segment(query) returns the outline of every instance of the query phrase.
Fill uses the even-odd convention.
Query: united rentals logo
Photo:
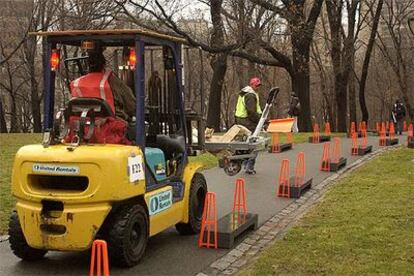
[[[154,215],[167,209],[171,207],[172,205],[172,190],[170,189],[171,190],[161,192],[154,195],[150,197],[149,204],[149,215]]]
[[[44,164],[35,163],[32,167],[32,171],[38,173],[60,174],[66,174],[77,175],[81,172],[78,166],[66,166],[50,164]]]

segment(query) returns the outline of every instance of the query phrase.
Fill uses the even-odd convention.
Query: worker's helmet
[[[261,84],[261,80],[259,78],[255,77],[253,77],[252,79],[251,77],[249,84],[251,85],[249,86],[255,87],[259,87]]]

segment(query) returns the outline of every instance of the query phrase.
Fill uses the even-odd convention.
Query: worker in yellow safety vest
[[[250,80],[249,85],[243,88],[240,92],[238,97],[237,102],[235,113],[235,120],[236,124],[242,125],[249,129],[253,133],[261,117],[262,111],[260,105],[259,96],[257,92],[259,87],[261,86],[261,82],[259,78],[255,77]],[[251,174],[255,174],[256,172],[254,168],[256,158],[252,158],[247,161],[245,165],[246,173]]]

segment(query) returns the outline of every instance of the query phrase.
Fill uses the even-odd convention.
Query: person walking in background
[[[404,105],[398,98],[392,108],[392,120],[396,126],[396,133],[400,134],[401,135],[403,131],[403,124],[406,114],[406,110]]]
[[[299,132],[298,125],[298,117],[300,113],[301,109],[301,107],[299,99],[295,93],[295,92],[292,91],[291,96],[288,114],[291,118],[294,118],[294,123],[292,127],[292,131],[293,133],[297,133]]]
[[[259,78],[255,77],[250,80],[249,85],[245,87],[240,91],[237,102],[235,113],[235,123],[244,126],[252,132],[254,132],[257,125],[261,117],[262,111],[260,105],[259,96],[257,92],[259,87],[261,86],[261,82]],[[256,172],[254,168],[257,155],[247,161],[245,165],[246,173],[251,174],[255,174]]]

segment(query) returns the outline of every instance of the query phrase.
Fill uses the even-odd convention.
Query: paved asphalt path
[[[228,177],[219,167],[204,172],[207,179],[209,190],[217,193],[218,218],[231,211],[235,179],[239,177],[244,177],[246,181],[247,207],[249,212],[259,214],[259,224],[262,224],[290,203],[292,199],[277,198],[275,195],[281,160],[289,158],[291,165],[291,174],[293,174],[297,153],[301,151],[305,152],[305,157],[307,176],[313,178],[313,183],[319,183],[332,174],[318,171],[320,159],[322,154],[322,144],[315,144],[304,143],[295,146],[293,150],[277,154],[261,153],[258,158],[256,167],[257,174],[252,176],[241,173],[234,177]],[[111,266],[111,275],[194,275],[206,268],[214,261],[228,252],[228,250],[201,249],[197,247],[197,236],[181,236],[172,228],[150,239],[144,257],[138,266],[130,269],[119,269]],[[14,256],[10,250],[8,242],[1,242],[0,247],[0,275],[87,275],[89,267],[89,252],[71,253],[49,252],[44,260],[34,263],[23,262]],[[342,138],[342,155],[348,159],[348,165],[356,161],[359,157],[350,156],[351,139]],[[378,137],[369,137],[368,143],[374,146],[373,150],[378,150]],[[406,137],[400,137],[400,142],[406,143]]]

